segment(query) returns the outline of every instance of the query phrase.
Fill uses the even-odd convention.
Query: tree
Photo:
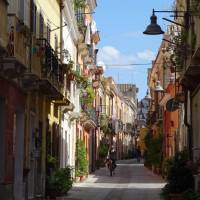
[[[84,144],[83,141],[79,140],[77,140],[76,147],[76,152],[75,169],[75,173],[77,177],[80,176],[82,176],[88,174],[88,163],[86,149]]]

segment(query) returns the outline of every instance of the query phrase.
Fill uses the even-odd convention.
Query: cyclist
[[[107,165],[108,164],[110,159],[112,160],[113,170],[115,169],[117,165],[116,164],[116,151],[114,147],[115,146],[111,146],[111,147],[108,152],[106,160]]]

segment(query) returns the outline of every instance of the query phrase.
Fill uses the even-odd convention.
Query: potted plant
[[[49,197],[54,199],[57,197],[66,195],[69,190],[72,186],[73,181],[71,173],[72,172],[72,168],[68,167],[64,168],[61,168],[56,170],[49,176],[47,178],[46,184],[47,194]]]
[[[94,91],[91,85],[89,85],[83,90],[82,91],[82,97],[80,99],[83,110],[86,108],[90,108],[92,106],[95,96]]]
[[[88,173],[88,163],[86,149],[84,144],[83,141],[79,140],[77,140],[76,147],[76,152],[75,169],[75,175],[76,177],[80,177],[81,182],[82,181],[85,175],[86,176]]]
[[[146,135],[145,140],[145,144],[147,149],[145,153],[145,158],[146,162],[150,164],[153,172],[159,174],[161,173],[162,157],[162,152],[159,150],[162,149],[163,139],[163,135],[161,133],[157,135],[154,136],[149,133],[149,134]]]
[[[106,158],[108,151],[108,147],[109,149],[108,145],[101,142],[99,148],[99,159],[97,163],[97,167],[99,167],[99,168],[103,166],[104,166],[104,162]]]
[[[175,153],[177,154],[169,161],[170,165],[168,166],[167,173],[167,183],[163,190],[163,193],[167,194],[171,200],[174,200],[183,199],[182,194],[185,191],[189,189],[193,189],[194,187],[194,180],[191,168],[188,165],[188,159],[186,151],[182,151],[182,152]]]

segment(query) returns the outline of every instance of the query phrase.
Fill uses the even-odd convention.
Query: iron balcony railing
[[[90,108],[86,110],[87,113],[89,117],[89,119],[93,121],[97,126],[98,122],[98,118],[97,113],[95,109],[96,108]]]
[[[51,46],[47,40],[48,39],[40,38],[38,39],[37,39],[39,44],[43,51],[43,55],[41,59],[42,69],[42,74],[43,78],[49,78],[53,80],[54,81],[63,82],[63,70],[58,57],[55,51]]]

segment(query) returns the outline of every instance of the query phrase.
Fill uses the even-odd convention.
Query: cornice
[[[87,2],[89,6],[91,11],[92,11],[97,7],[97,3],[96,0],[87,0]]]

